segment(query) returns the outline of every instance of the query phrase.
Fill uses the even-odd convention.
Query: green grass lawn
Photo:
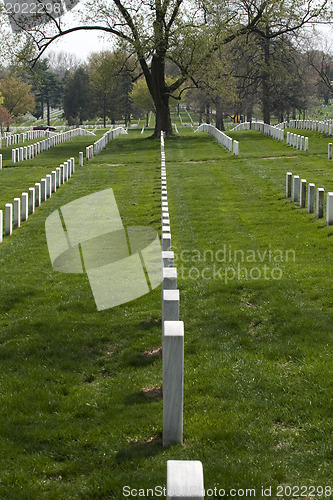
[[[194,134],[184,127],[180,136],[166,140],[166,159],[172,242],[177,260],[181,320],[185,323],[184,443],[163,450],[161,442],[162,422],[162,401],[159,391],[162,375],[162,359],[155,350],[161,345],[161,288],[156,289],[138,300],[98,313],[86,275],[54,272],[49,259],[44,228],[46,216],[70,201],[108,187],[113,189],[124,225],[148,225],[160,231],[160,143],[135,130],[116,139],[97,157],[87,163],[20,227],[0,245],[1,300],[0,311],[0,434],[1,444],[0,499],[123,499],[123,486],[146,489],[165,485],[167,459],[202,460],[206,489],[255,488],[259,499],[262,486],[271,487],[273,499],[278,485],[303,486],[333,486],[332,320],[333,312],[331,254],[333,229],[285,198],[285,175],[288,170],[333,191],[333,163],[327,160],[327,138],[309,134],[309,153],[299,152],[256,132],[232,132],[232,137],[240,141],[240,156],[235,158],[206,134]],[[39,181],[43,168],[51,170],[83,147],[76,139],[38,157],[26,168],[2,170],[1,179],[13,170],[13,183],[0,194],[1,203],[14,195],[15,178],[21,193],[23,170],[33,169]]]

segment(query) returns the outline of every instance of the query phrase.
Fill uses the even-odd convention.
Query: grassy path
[[[43,226],[48,215],[69,201],[112,186],[124,225],[148,225],[160,230],[160,163],[158,142],[134,132],[116,139],[97,157],[86,165],[9,238],[5,238],[0,249],[0,362],[0,439],[1,444],[0,499],[122,499],[124,485],[139,489],[165,485],[167,459],[198,459],[203,461],[206,488],[256,488],[258,499],[261,486],[332,484],[332,289],[332,230],[284,198],[285,171],[303,167],[299,175],[313,174],[309,182],[323,178],[328,189],[331,177],[314,171],[318,167],[329,174],[332,170],[320,150],[314,160],[265,137],[243,133],[240,158],[232,157],[205,134],[187,135],[166,141],[168,196],[171,215],[172,243],[177,257],[182,319],[185,323],[185,378],[184,443],[165,450],[161,447],[162,403],[158,388],[161,383],[162,359],[153,351],[161,345],[160,288],[128,304],[97,313],[86,275],[60,274],[51,269]],[[298,158],[269,160],[263,158],[284,155]],[[268,269],[266,279],[263,274],[265,264]]]

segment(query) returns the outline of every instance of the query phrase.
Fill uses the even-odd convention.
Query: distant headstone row
[[[47,135],[47,131],[43,130],[30,130],[25,132],[12,134],[12,133],[5,132],[1,138],[0,136],[0,148],[3,147],[2,143],[2,139],[4,142],[6,147],[23,142],[23,143],[27,140],[32,140],[43,137]]]
[[[269,125],[262,122],[245,122],[239,124],[231,130],[233,131],[242,130],[254,130],[265,134],[275,139],[280,141],[284,141],[284,131],[276,126]]]
[[[292,128],[310,130],[319,132],[326,135],[333,135],[332,127],[333,123],[333,120],[324,121],[314,120],[289,120],[278,124],[278,128]]]
[[[35,186],[28,189],[28,192],[23,192],[21,198],[15,198],[13,203],[6,203],[5,208],[5,217],[4,232],[5,236],[10,236],[15,228],[20,227],[21,223],[26,221],[29,215],[32,215],[37,207],[53,195],[60,187],[63,184],[71,178],[75,170],[75,161],[72,156],[69,160],[63,163],[39,182],[35,183]],[[2,242],[3,236],[3,211],[0,209],[0,242]]]
[[[228,136],[214,126],[210,124],[201,124],[194,132],[205,132],[210,134],[231,153],[232,151],[234,155],[237,156],[239,155],[239,143]]]
[[[44,151],[46,151],[64,142],[72,139],[79,136],[87,134],[85,130],[81,128],[77,128],[68,131],[59,133],[52,136],[48,138],[31,145],[18,148],[12,149],[12,164],[19,162],[32,159],[33,158]]]
[[[164,142],[164,135],[162,131],[161,136],[161,201],[162,211],[161,215],[162,237],[162,344],[163,366],[163,447],[175,443],[181,443],[183,439],[183,392],[184,370],[184,324],[179,319],[179,291],[177,287],[177,270],[174,266],[174,254],[171,250],[171,238],[170,219],[167,194],[167,187]]]
[[[294,175],[290,172],[287,172],[286,177],[286,198],[292,198],[292,202],[299,202],[300,208],[306,208],[306,192],[307,194],[307,209],[308,213],[315,213],[315,201],[316,203],[316,218],[324,218],[324,188],[317,188],[316,197],[315,196],[315,183],[308,183],[308,191],[307,188],[307,183],[306,179],[300,179],[298,175]],[[333,192],[327,192],[326,215],[326,219],[327,225],[333,225]]]
[[[102,151],[111,140],[117,137],[121,134],[125,134],[128,132],[122,127],[118,127],[116,128],[112,128],[106,132],[103,136],[92,145],[86,147],[86,158],[87,160],[91,159]]]
[[[308,137],[301,136],[293,133],[287,132],[286,143],[288,145],[299,150],[308,151]]]

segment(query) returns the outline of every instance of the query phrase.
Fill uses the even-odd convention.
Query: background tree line
[[[296,36],[283,34],[274,38],[268,42],[254,33],[242,36],[216,51],[198,66],[193,65],[191,78],[186,79],[182,86],[182,102],[197,113],[202,121],[214,120],[218,128],[224,130],[224,120],[231,115],[251,120],[254,110],[259,111],[267,124],[273,115],[279,121],[300,116],[317,103],[327,103],[333,95],[333,56],[328,52],[306,48]],[[120,121],[130,122],[132,116],[145,118],[148,125],[148,114],[157,110],[145,80],[138,70],[135,58],[122,49],[92,54],[84,64],[71,54],[51,52],[49,56],[37,61],[33,68],[20,64],[13,64],[0,69],[0,124],[2,129],[7,128],[22,115],[30,111],[36,118],[45,118],[50,125],[50,108],[62,108],[69,125],[80,125],[86,120],[101,118],[104,126]],[[178,67],[170,61],[166,66],[166,80],[170,86],[178,78]]]

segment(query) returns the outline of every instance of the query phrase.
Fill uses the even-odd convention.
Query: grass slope
[[[284,145],[251,131],[239,133],[241,156],[234,158],[207,135],[184,132],[183,136],[166,140],[167,181],[173,247],[176,252],[182,317],[185,323],[185,375],[184,444],[162,449],[162,402],[158,389],[161,384],[162,359],[153,351],[161,345],[160,288],[134,301],[106,311],[97,312],[86,276],[56,273],[50,265],[43,224],[48,215],[69,201],[112,186],[124,225],[148,225],[160,230],[160,173],[159,142],[134,132],[116,139],[101,154],[76,172],[73,178],[35,212],[24,225],[1,243],[0,390],[0,430],[1,446],[0,499],[124,499],[122,487],[152,488],[165,485],[167,459],[198,459],[203,461],[206,488],[255,488],[259,499],[261,486],[296,485],[332,485],[332,311],[330,256],[333,230],[285,199],[285,172],[290,170],[314,182],[325,180],[326,189],[331,185],[332,165],[325,158],[325,140],[318,136],[318,150],[314,155],[294,151]],[[282,279],[263,277],[264,264]]]

